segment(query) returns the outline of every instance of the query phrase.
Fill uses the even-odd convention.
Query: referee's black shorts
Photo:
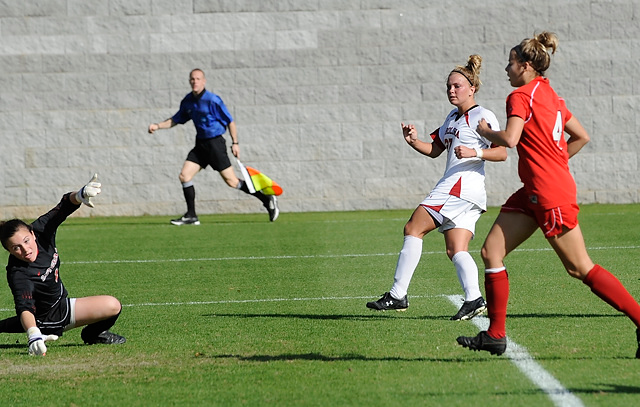
[[[226,149],[226,142],[223,136],[218,136],[208,139],[200,140],[196,138],[196,145],[188,154],[186,160],[197,164],[204,169],[209,165],[218,172],[229,168],[231,165]]]

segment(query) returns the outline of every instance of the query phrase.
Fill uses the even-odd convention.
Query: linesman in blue
[[[196,130],[196,139],[195,146],[188,154],[179,176],[187,206],[187,212],[181,217],[170,221],[175,225],[200,225],[195,208],[195,190],[193,180],[194,176],[201,170],[209,166],[220,173],[227,185],[252,195],[259,199],[268,212],[270,221],[275,221],[280,213],[275,196],[268,196],[259,191],[251,194],[245,182],[237,177],[229,159],[226,148],[226,142],[223,136],[228,129],[232,141],[231,152],[237,158],[240,152],[236,126],[234,121],[223,101],[219,96],[205,89],[206,81],[204,72],[200,69],[193,69],[189,76],[189,82],[192,90],[181,102],[179,111],[172,117],[158,123],[153,123],[148,126],[148,132],[152,134],[157,130],[171,128],[178,124],[184,124],[192,119]]]

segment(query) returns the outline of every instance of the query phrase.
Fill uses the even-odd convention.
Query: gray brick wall
[[[195,135],[191,123],[149,136],[146,125],[171,117],[189,89],[187,79],[191,68],[199,67],[206,71],[209,89],[222,96],[237,121],[243,161],[276,179],[285,190],[280,200],[282,212],[400,208],[414,208],[442,174],[445,159],[432,160],[418,155],[403,142],[400,121],[415,123],[424,135],[438,126],[450,108],[443,87],[449,70],[475,52],[484,57],[479,103],[493,110],[504,125],[504,98],[511,91],[504,70],[509,49],[534,31],[553,30],[559,35],[560,45],[547,76],[592,136],[592,141],[571,163],[578,186],[580,203],[639,203],[640,178],[638,174],[640,85],[636,79],[640,70],[640,0],[563,0],[455,2],[428,0],[285,0],[27,0],[0,2],[0,186],[0,217],[34,217],[50,207],[62,193],[80,186],[98,171],[104,187],[95,210],[81,209],[78,216],[182,214],[185,209],[178,174]],[[195,177],[199,213],[262,211],[256,200],[225,186],[218,174],[209,169]],[[513,149],[507,162],[487,164],[489,205],[498,205],[520,185],[516,174],[517,156]]]

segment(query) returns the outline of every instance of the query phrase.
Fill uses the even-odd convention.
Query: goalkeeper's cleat
[[[484,299],[482,296],[472,301],[465,301],[462,306],[456,314],[449,319],[453,320],[468,320],[486,311],[487,307]]]
[[[476,337],[469,337],[461,336],[457,338],[457,342],[461,345],[471,350],[478,351],[482,350],[490,352],[493,355],[501,355],[505,352],[507,345],[507,341],[506,337],[497,339],[492,337],[485,331],[481,331]]]
[[[408,300],[406,295],[401,299],[394,299],[388,291],[379,300],[366,303],[367,308],[375,310],[387,310],[406,311],[409,305]]]
[[[126,338],[117,334],[111,332],[106,330],[99,334],[95,337],[91,338],[85,338],[84,331],[80,334],[84,342],[89,345],[98,344],[122,344],[126,342]]]
[[[189,216],[186,214],[181,217],[176,219],[171,220],[171,224],[176,225],[200,225],[200,223],[197,216]]]
[[[636,337],[638,345],[638,348],[636,352],[636,358],[640,359],[640,328],[637,328],[636,333]]]
[[[276,197],[272,195],[273,196],[269,196],[269,201],[265,206],[269,214],[269,218],[271,222],[275,221],[278,218],[279,214],[279,209],[277,203],[277,199]]]

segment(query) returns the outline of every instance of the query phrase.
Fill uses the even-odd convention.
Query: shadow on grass
[[[423,315],[417,316],[409,316],[405,313],[397,312],[381,313],[383,312],[370,315],[362,315],[346,314],[342,315],[336,314],[255,314],[238,314],[222,313],[204,314],[203,317],[221,317],[244,318],[285,318],[300,319],[323,320],[355,320],[359,321],[374,320],[383,320],[387,318],[414,320],[448,320],[451,316],[427,316]]]
[[[0,344],[0,349],[15,349],[19,348],[22,349],[26,348],[27,345],[23,343],[24,344],[17,343],[13,343],[15,344]]]
[[[83,343],[65,343],[61,344],[57,343],[52,343],[48,342],[46,347],[53,346],[59,348],[82,347],[86,346],[90,346]],[[5,349],[5,350],[14,349],[27,349],[27,343],[21,343],[15,342],[17,343],[4,344],[0,344],[0,350]]]
[[[625,317],[627,316],[621,313],[597,314],[572,314],[550,313],[508,313],[506,318],[523,318],[521,319],[530,318],[600,318]]]
[[[390,318],[396,319],[417,320],[450,320],[450,315],[409,315],[405,312],[378,312],[372,311],[372,315],[342,314],[278,314],[274,313],[264,314],[221,313],[203,314],[202,317],[223,317],[246,318],[284,318],[301,319],[324,320],[355,320],[359,321],[376,320],[382,320]],[[525,314],[508,314],[507,317],[515,319],[520,318],[524,319],[529,318],[608,318],[627,317],[623,314],[571,314],[549,313],[529,313]]]
[[[290,354],[268,355],[244,355],[222,354],[214,355],[198,354],[194,357],[200,357],[216,359],[232,359],[240,361],[255,362],[295,361],[294,360],[331,362],[350,361],[384,361],[395,362],[399,361],[404,362],[474,362],[464,357],[456,358],[417,357],[413,358],[387,356],[385,357],[371,357],[359,354],[348,354],[336,356],[332,356],[311,352],[312,353]],[[476,362],[486,362],[478,358]],[[505,359],[506,363],[509,360]]]
[[[609,384],[599,383],[597,388],[592,389],[586,388],[568,388],[569,391],[576,394],[605,394],[609,393],[622,394],[640,394],[640,386],[629,386],[614,384]]]

